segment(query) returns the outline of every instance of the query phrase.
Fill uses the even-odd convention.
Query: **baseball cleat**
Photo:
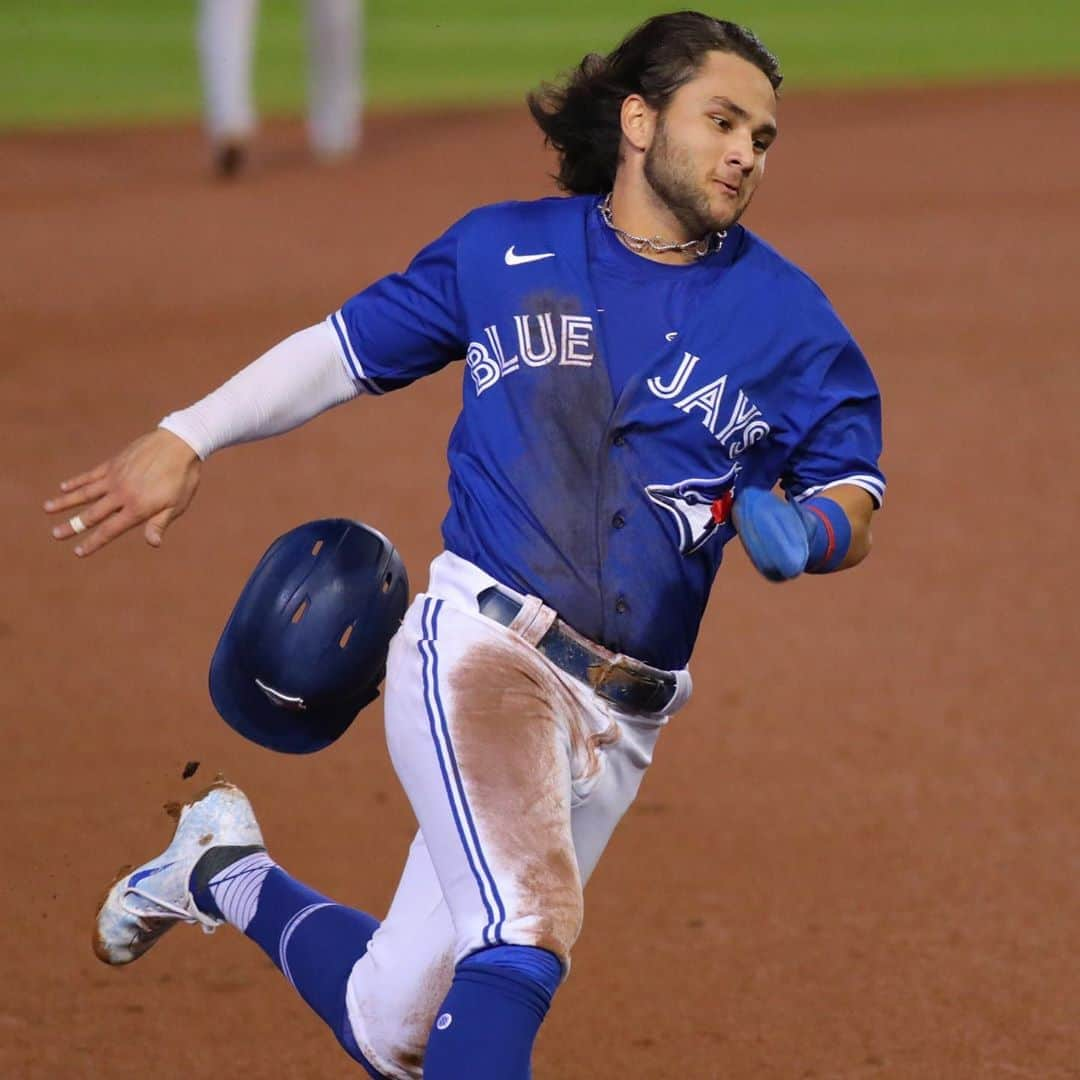
[[[166,807],[178,820],[171,844],[160,854],[135,869],[125,868],[110,888],[97,914],[92,948],[99,959],[110,965],[124,965],[140,957],[168,930],[178,922],[198,924],[209,934],[223,921],[197,909],[189,888],[190,875],[197,861],[210,847],[264,845],[250,802],[241,790],[221,778],[183,807]]]
[[[215,148],[213,158],[213,168],[216,175],[223,180],[235,179],[244,169],[247,162],[247,149],[244,143],[237,141],[228,141]]]

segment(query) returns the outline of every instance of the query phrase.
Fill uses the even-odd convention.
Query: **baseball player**
[[[197,41],[204,95],[205,124],[211,141],[215,171],[224,178],[233,177],[243,168],[256,123],[252,84],[252,60],[258,0],[200,0],[197,30]],[[308,0],[309,104],[308,134],[312,149],[319,159],[330,161],[349,155],[360,139],[362,0]]]
[[[682,12],[649,19],[607,56],[589,55],[562,85],[547,85],[529,98],[532,115],[560,156],[559,180],[568,196],[477,208],[418,254],[406,270],[366,287],[323,322],[284,340],[218,389],[97,467],[66,482],[45,508],[71,517],[53,530],[86,557],[137,524],[153,547],[192,500],[204,458],[228,445],[274,435],[355,396],[378,397],[463,358],[464,405],[448,442],[450,506],[426,591],[415,597],[389,649],[384,719],[391,760],[420,823],[392,907],[383,922],[320,896],[288,875],[268,854],[247,797],[223,785],[188,806],[169,849],[114,885],[97,922],[99,956],[117,965],[137,958],[173,923],[232,924],[260,944],[370,1076],[504,1080],[527,1077],[533,1040],[568,966],[583,919],[583,890],[617,823],[633,800],[660,733],[691,693],[687,664],[725,545],[737,535],[755,567],[771,582],[847,569],[867,556],[871,515],[883,495],[879,391],[859,348],[814,281],[739,223],[758,186],[777,127],[778,62],[748,30],[703,14]]]

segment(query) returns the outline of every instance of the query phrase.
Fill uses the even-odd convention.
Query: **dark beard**
[[[711,233],[720,232],[734,224],[744,208],[739,208],[730,220],[717,219],[713,214],[706,196],[695,184],[692,178],[692,168],[685,155],[671,146],[662,115],[658,121],[655,138],[645,156],[644,175],[649,185],[684,229],[690,239],[700,239]]]

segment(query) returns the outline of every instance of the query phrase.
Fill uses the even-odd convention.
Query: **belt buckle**
[[[648,673],[635,671],[619,658],[590,664],[587,670],[588,682],[594,692],[615,704],[646,712],[657,712],[670,701],[670,693],[665,701],[658,703],[656,708],[647,707],[653,704],[658,692],[667,689],[666,680]]]

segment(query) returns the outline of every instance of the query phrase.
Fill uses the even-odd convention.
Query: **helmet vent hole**
[[[382,583],[381,590],[384,594],[389,592],[393,578],[391,573],[387,573],[384,578]]]
[[[347,645],[351,637],[353,630],[353,625],[349,624],[345,629],[339,640],[339,648],[344,649]]]
[[[322,548],[324,543],[322,539],[316,541],[311,551],[311,556],[317,556]]]
[[[294,624],[298,624],[304,616],[309,605],[308,598],[305,598],[298,607],[291,618],[291,622]]]

